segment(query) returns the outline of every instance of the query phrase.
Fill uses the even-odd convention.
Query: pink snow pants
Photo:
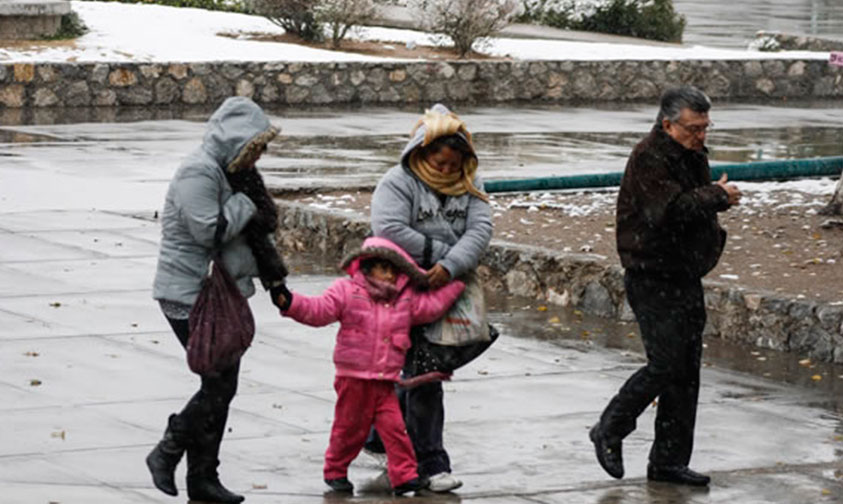
[[[328,480],[346,477],[348,467],[362,449],[372,425],[375,426],[384,444],[387,456],[387,471],[392,486],[396,487],[417,477],[417,464],[414,451],[405,426],[393,382],[377,380],[368,380],[345,377],[336,377],[334,387],[338,395],[329,446],[326,452],[324,470],[324,478]]]

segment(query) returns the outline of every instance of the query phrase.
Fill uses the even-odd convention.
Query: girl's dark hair
[[[391,261],[378,257],[368,257],[360,261],[360,268],[364,274],[369,274],[374,267],[379,264],[390,268],[394,270],[396,269],[395,265]]]
[[[472,157],[477,157],[469,144],[463,136],[458,134],[453,134],[436,138],[434,141],[420,149],[420,154],[424,157],[439,152],[442,148],[447,147],[453,150],[460,152],[463,158]]]

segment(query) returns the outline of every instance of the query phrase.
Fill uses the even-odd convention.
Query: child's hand
[[[429,284],[432,289],[437,289],[447,284],[451,279],[450,272],[440,264],[438,263],[428,270],[426,274]]]

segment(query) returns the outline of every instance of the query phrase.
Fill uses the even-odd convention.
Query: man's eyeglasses
[[[705,125],[701,125],[687,126],[679,122],[672,123],[681,127],[689,133],[693,135],[698,135],[702,133],[714,128],[714,123],[710,122]]]

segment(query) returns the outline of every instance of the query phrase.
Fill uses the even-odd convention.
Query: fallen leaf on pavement
[[[822,376],[817,374],[811,377],[812,380],[816,382],[816,381],[820,381],[822,380]]]

